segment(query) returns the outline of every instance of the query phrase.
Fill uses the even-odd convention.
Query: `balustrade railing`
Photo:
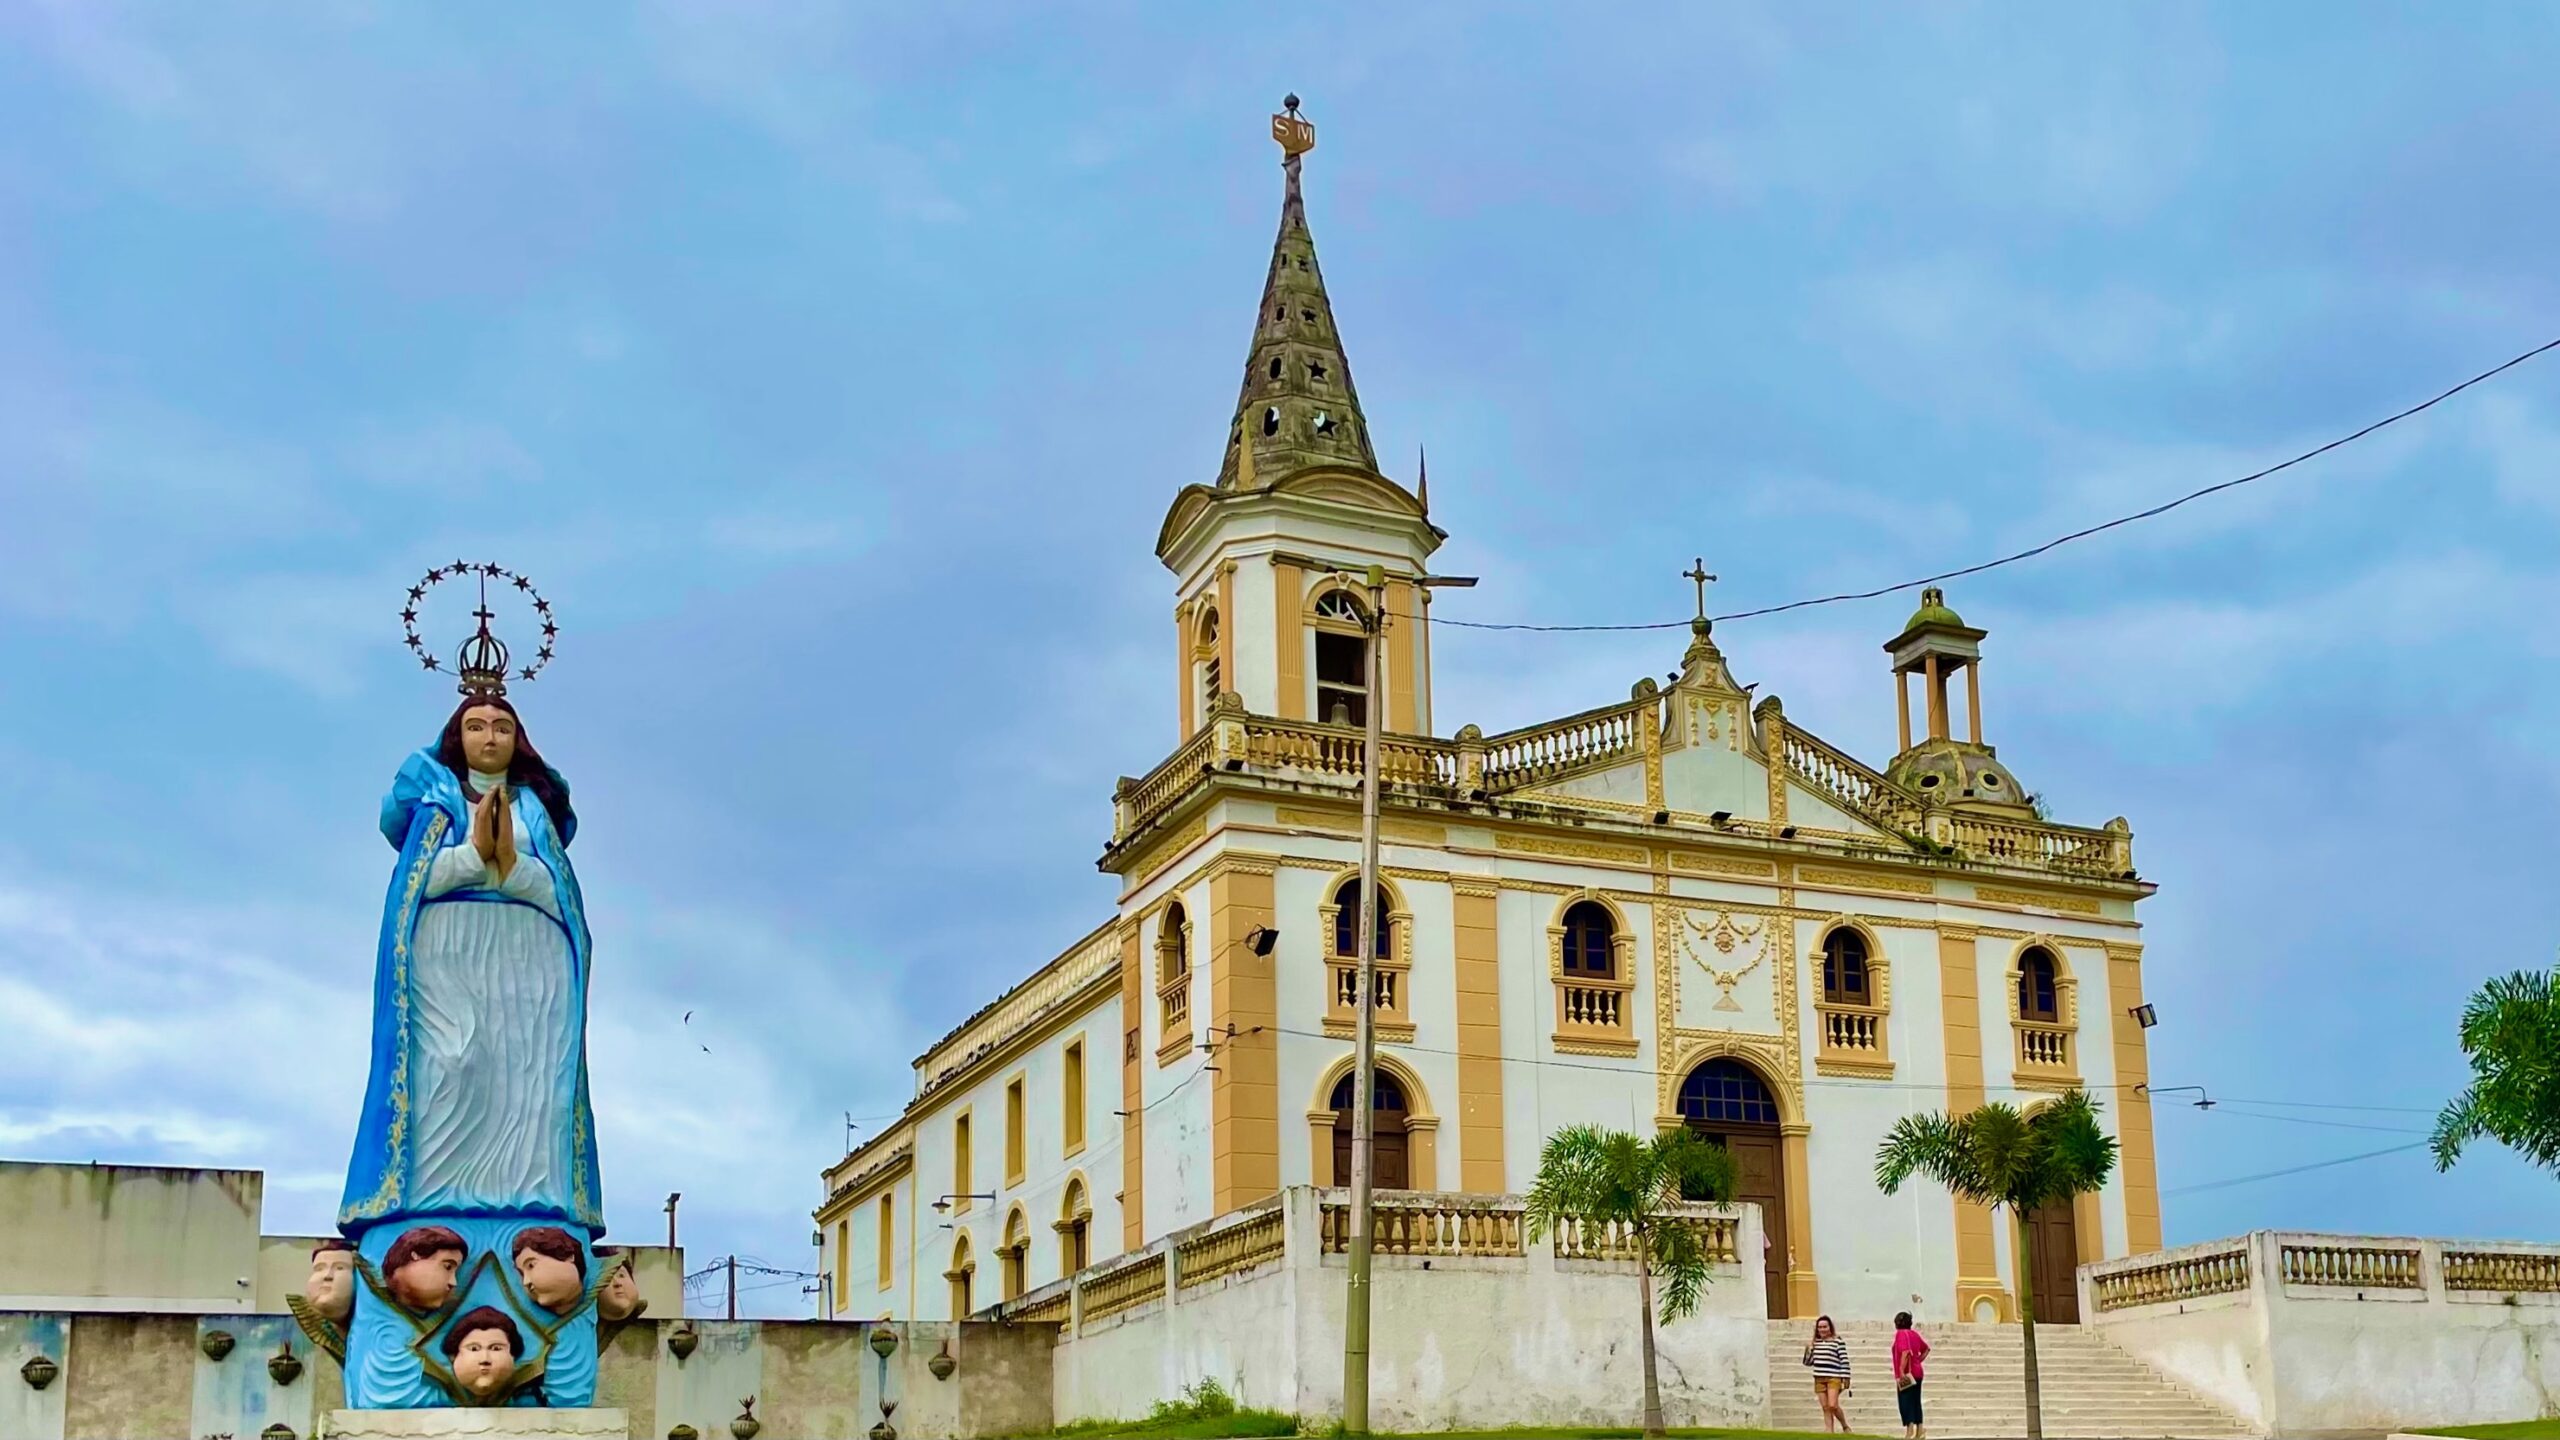
[[[2447,1291],[2517,1294],[2538,1293],[2560,1293],[2560,1253],[2449,1249],[2442,1251],[2441,1266]]]
[[[1283,1258],[1285,1250],[1285,1216],[1276,1206],[1241,1222],[1186,1241],[1177,1247],[1177,1284],[1185,1290]]]
[[[1954,845],[1965,855],[2006,864],[2089,875],[2114,876],[2126,869],[2129,858],[2118,854],[2123,835],[2107,830],[1989,819],[1954,813],[1949,817]]]
[[[2073,1074],[2072,1031],[2066,1027],[2039,1022],[2021,1021],[2016,1023],[2017,1063],[2019,1068]]]
[[[1518,1204],[1492,1197],[1424,1192],[1392,1192],[1373,1195],[1372,1248],[1374,1254],[1404,1256],[1519,1256],[1523,1254],[1522,1210]],[[1328,1254],[1348,1253],[1350,1238],[1350,1206],[1347,1196],[1323,1201],[1320,1208],[1321,1249]]]
[[[1333,980],[1332,1009],[1337,1012],[1356,1012],[1359,1005],[1359,961],[1337,957],[1330,962]],[[1373,970],[1376,1009],[1383,1015],[1402,1016],[1400,969],[1381,965]]]
[[[1563,1031],[1595,1031],[1618,1037],[1626,1033],[1629,986],[1614,984],[1593,984],[1568,979],[1556,981],[1559,1000],[1559,1028]]]
[[[2420,1250],[2410,1248],[2308,1243],[2287,1243],[2280,1245],[2279,1260],[2283,1284],[2360,1289],[2423,1289]]]
[[[1853,1060],[1883,1060],[1885,1053],[1885,1014],[1881,1010],[1818,1006],[1821,1024],[1821,1049],[1823,1053]]]
[[[1350,781],[1358,778],[1362,770],[1363,733],[1356,729],[1252,716],[1244,719],[1244,762],[1260,769],[1291,769]],[[1382,784],[1447,788],[1457,783],[1458,760],[1454,744],[1427,737],[1388,734],[1381,739],[1381,780]]]
[[[2090,1275],[2096,1309],[2102,1312],[2197,1299],[2214,1295],[2247,1291],[2252,1284],[2248,1243],[2244,1238],[2207,1251],[2184,1253],[2146,1261],[2120,1261],[2094,1269]]]
[[[1661,703],[1650,698],[1587,712],[1547,724],[1485,738],[1483,772],[1486,789],[1498,791],[1540,783],[1586,767],[1615,762],[1637,754],[1642,746],[1641,713],[1645,705]]]
[[[1073,1293],[1071,1288],[1062,1286],[1054,1292],[1008,1308],[1005,1312],[1005,1319],[1026,1322],[1065,1322],[1071,1317]]]
[[[1082,1322],[1087,1324],[1162,1298],[1166,1291],[1166,1255],[1157,1252],[1105,1271],[1083,1284]]]
[[[1211,728],[1203,728],[1144,777],[1125,784],[1118,798],[1115,838],[1137,831],[1171,805],[1197,781],[1214,753],[1215,735]]]
[[[1894,832],[1910,833],[1919,827],[1919,804],[1883,776],[1808,733],[1789,725],[1783,730],[1782,759],[1788,772],[1844,809]]]
[[[1560,1259],[1632,1262],[1640,1258],[1640,1241],[1634,1226],[1623,1222],[1598,1222],[1568,1219],[1559,1222],[1554,1237],[1555,1255]],[[1685,1209],[1669,1213],[1664,1217],[1696,1225],[1701,1230],[1707,1259],[1714,1264],[1738,1264],[1739,1220],[1730,1214],[1695,1212]]]

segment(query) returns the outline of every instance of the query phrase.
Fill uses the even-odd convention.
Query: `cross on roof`
[[[1717,576],[1704,571],[1702,557],[1694,558],[1692,571],[1682,572],[1684,578],[1690,579],[1695,583],[1697,594],[1697,619],[1704,621],[1706,617],[1704,594],[1706,585],[1717,580]]]

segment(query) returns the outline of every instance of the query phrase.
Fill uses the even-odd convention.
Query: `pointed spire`
[[[1306,221],[1301,186],[1301,157],[1315,146],[1314,126],[1298,114],[1299,98],[1292,94],[1272,119],[1271,134],[1283,150],[1284,196],[1280,222],[1236,412],[1218,477],[1219,488],[1233,490],[1277,482],[1295,471],[1321,465],[1342,465],[1377,473],[1377,461],[1337,331]]]
[[[1429,510],[1429,503],[1427,477],[1427,448],[1418,445],[1416,498],[1423,512],[1427,517]]]

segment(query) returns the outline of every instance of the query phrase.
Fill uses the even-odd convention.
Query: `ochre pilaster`
[[[2116,1090],[2114,1099],[2121,1182],[2125,1199],[2128,1253],[2147,1253],[2161,1248],[2163,1223],[2157,1181],[2153,1119],[2148,1092],[2140,1087],[2148,1085],[2147,1035],[2132,1012],[2143,1003],[2140,945],[2108,945],[2107,956]]]
[[[1305,678],[1304,583],[1302,568],[1294,563],[1275,560],[1272,565],[1277,691],[1274,711],[1281,719],[1307,719],[1308,701]]]
[[[1819,1285],[1813,1248],[1808,1145],[1809,1125],[1799,1122],[1781,1126],[1788,1246],[1786,1282],[1790,1317],[1816,1316],[1820,1311]]]
[[[1407,581],[1395,580],[1385,587],[1387,658],[1388,662],[1386,728],[1394,733],[1411,734],[1417,731],[1417,699],[1421,682],[1418,641],[1421,625],[1418,618],[1417,589]]]
[[[1213,1214],[1224,1214],[1279,1191],[1279,1102],[1277,1079],[1276,946],[1272,956],[1256,956],[1243,939],[1254,927],[1274,924],[1274,867],[1271,862],[1227,859],[1211,868],[1209,944],[1194,962],[1210,966],[1210,1032],[1204,1037],[1212,1049]]]
[[[1503,1080],[1501,1053],[1497,884],[1490,879],[1452,879],[1457,1030],[1459,1189],[1478,1194],[1506,1194]]]
[[[1143,1088],[1144,1069],[1140,1057],[1149,1051],[1143,1034],[1147,967],[1143,961],[1140,927],[1128,922],[1121,929],[1121,1020],[1123,1031],[1121,1051],[1122,1183],[1119,1198],[1123,1228],[1122,1248],[1134,1250],[1144,1243],[1143,1194],[1144,1101]]]
[[[1986,1094],[1976,931],[1968,927],[1942,926],[1939,931],[1939,963],[1944,1042],[1948,1082],[1947,1104],[1950,1114],[1963,1115],[1984,1104]],[[1972,1321],[1977,1302],[1989,1298],[2002,1320],[2015,1313],[1998,1271],[1993,1211],[1987,1207],[1958,1199],[1953,1203],[1957,1261],[1955,1312],[1958,1321]]]

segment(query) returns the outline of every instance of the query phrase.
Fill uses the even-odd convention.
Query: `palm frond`
[[[1702,1221],[1674,1216],[1658,1218],[1649,1229],[1650,1253],[1656,1277],[1661,1282],[1658,1316],[1667,1325],[1695,1311],[1708,1284],[1710,1266]]]
[[[1563,1219],[1603,1217],[1615,1212],[1611,1200],[1613,1162],[1609,1134],[1597,1127],[1579,1124],[1555,1131],[1543,1146],[1538,1170],[1524,1201],[1524,1225],[1530,1238],[1542,1239]]]
[[[2459,1035],[2473,1075],[2472,1084],[2440,1113],[2428,1144],[2439,1169],[2450,1168],[2470,1141],[2485,1135],[2498,1140],[2547,1168],[2560,1168],[2560,991],[2551,972],[2520,971],[2487,980],[2466,1004]]]
[[[1975,1188],[1978,1181],[1969,1158],[1964,1123],[1939,1111],[1899,1118],[1878,1149],[1875,1176],[1877,1186],[1884,1194],[1895,1194],[1915,1176],[1932,1181],[1966,1198],[1980,1198]]]

